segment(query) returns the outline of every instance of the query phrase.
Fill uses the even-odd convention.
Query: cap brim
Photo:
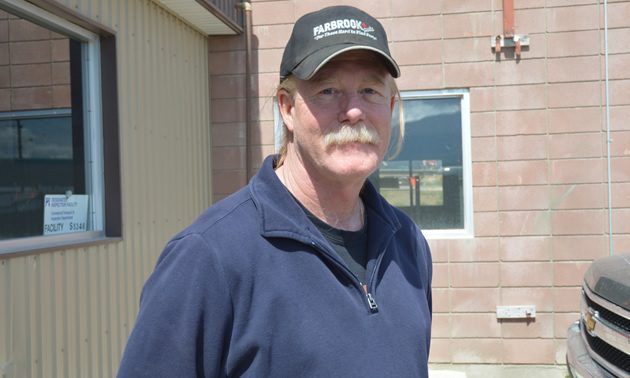
[[[309,55],[292,70],[292,73],[302,80],[310,80],[324,65],[337,56],[343,53],[354,50],[369,50],[377,53],[383,58],[383,62],[386,66],[392,77],[396,78],[400,77],[400,69],[392,58],[387,54],[380,50],[370,46],[360,45],[353,45],[344,47],[339,45],[325,47]]]

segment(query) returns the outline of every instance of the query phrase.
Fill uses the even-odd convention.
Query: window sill
[[[48,236],[40,236],[0,241],[0,259],[47,253],[70,249],[85,248],[103,244],[118,243],[122,241],[123,237],[107,237],[101,232],[82,232]]]
[[[453,230],[424,230],[421,228],[423,234],[427,240],[436,239],[455,239],[474,238],[474,234],[472,230],[461,229]]]

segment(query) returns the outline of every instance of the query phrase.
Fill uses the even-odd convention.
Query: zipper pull
[[[371,294],[368,292],[367,285],[362,285],[366,294],[366,295],[371,312],[376,312],[378,308],[378,306],[375,301]]]
[[[376,312],[378,308],[378,306],[370,293],[367,293],[366,295],[367,297],[370,309],[372,312]]]

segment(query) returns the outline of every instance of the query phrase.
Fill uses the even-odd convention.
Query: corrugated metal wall
[[[177,232],[192,222],[211,202],[208,59],[207,37],[154,2],[145,0],[85,0],[81,1],[60,1],[63,5],[117,31],[124,241],[120,243],[0,260],[0,377],[115,377],[120,358],[137,313],[140,291],[165,243]]]

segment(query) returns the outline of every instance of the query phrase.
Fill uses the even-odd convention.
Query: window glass
[[[84,240],[91,240],[103,235],[104,214],[103,165],[103,144],[100,112],[99,37],[26,3],[20,3],[0,12],[0,27],[9,32],[0,39],[0,50],[5,51],[7,56],[0,60],[0,178],[0,253],[63,244],[65,240],[79,242],[81,237],[59,239],[65,235],[85,234]]]
[[[370,178],[379,191],[390,203],[409,215],[428,236],[462,235],[471,234],[471,218],[472,208],[469,198],[471,190],[469,177],[470,163],[468,129],[467,92],[463,91],[459,93],[423,92],[403,93],[403,105],[405,120],[405,137],[403,146],[399,154],[393,159],[384,161],[379,169]],[[397,129],[399,111],[395,108],[393,123]]]
[[[42,235],[44,227],[44,203],[46,194],[64,194],[69,191],[75,194],[85,194],[85,175],[82,139],[73,144],[72,120],[68,110],[58,116],[42,114],[36,118],[21,118],[14,113],[11,120],[0,120],[0,169],[3,173],[0,178],[0,239],[6,239]]]

